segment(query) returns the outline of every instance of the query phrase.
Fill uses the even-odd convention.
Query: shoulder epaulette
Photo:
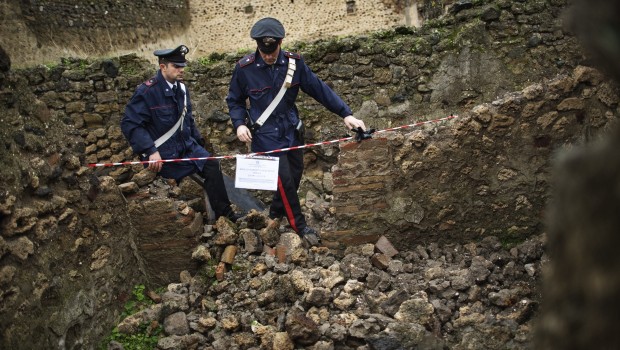
[[[286,51],[284,51],[284,55],[287,57],[297,59],[301,59],[301,55],[300,54]]]
[[[240,60],[239,59],[238,63],[242,68],[254,62],[255,60],[255,52],[244,57]]]
[[[154,77],[144,82],[144,84],[148,87],[150,87],[154,85],[158,82],[156,77]]]

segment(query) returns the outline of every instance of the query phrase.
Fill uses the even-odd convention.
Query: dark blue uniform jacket
[[[254,123],[276,96],[282,86],[286,76],[289,57],[296,58],[296,70],[293,77],[292,84],[272,114],[262,127],[253,136],[252,151],[259,152],[289,147],[295,145],[295,128],[299,120],[299,115],[295,102],[300,89],[312,97],[332,112],[343,118],[352,114],[351,110],[345,102],[330,88],[311,71],[300,55],[281,50],[277,61],[271,66],[267,65],[258,52],[246,56],[236,64],[231,81],[228,95],[226,99],[229,108],[229,112],[235,129],[245,123],[246,113],[246,98],[250,100],[249,116]]]
[[[201,139],[201,135],[195,125],[189,93],[186,88],[187,98],[184,100],[182,89],[178,87],[176,96],[163,77],[160,70],[157,75],[139,86],[126,107],[124,116],[121,121],[121,128],[125,137],[129,142],[134,152],[144,160],[150,155],[159,150],[162,159],[168,159],[198,157],[207,157],[211,155],[196,142]],[[173,163],[164,163],[160,175],[164,177],[177,180],[203,169],[205,160]],[[169,139],[157,149],[154,144],[155,140],[172,128],[177,122],[182,113],[185,100],[187,101],[187,111],[181,128]]]

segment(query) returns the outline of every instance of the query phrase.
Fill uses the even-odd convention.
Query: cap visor
[[[270,54],[274,52],[277,48],[279,46],[275,45],[265,46],[259,44],[258,47],[260,51],[266,54]]]

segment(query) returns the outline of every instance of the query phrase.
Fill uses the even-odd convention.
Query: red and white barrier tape
[[[249,157],[269,154],[281,152],[298,149],[308,148],[316,146],[338,143],[354,139],[354,136],[348,137],[310,144],[261,152],[224,156],[202,157],[181,158],[156,160],[152,161],[131,161],[111,163],[89,163],[87,167],[104,167],[130,165],[157,163],[168,163],[203,160],[226,159],[234,159],[238,156],[242,156]],[[451,115],[447,117],[438,119],[424,121],[406,125],[375,131],[375,134],[403,129],[450,120],[459,117]]]

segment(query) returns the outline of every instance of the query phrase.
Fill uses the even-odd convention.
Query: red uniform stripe
[[[287,197],[283,186],[282,185],[281,179],[278,175],[278,189],[280,193],[289,223],[295,232],[298,232],[293,212]]]

